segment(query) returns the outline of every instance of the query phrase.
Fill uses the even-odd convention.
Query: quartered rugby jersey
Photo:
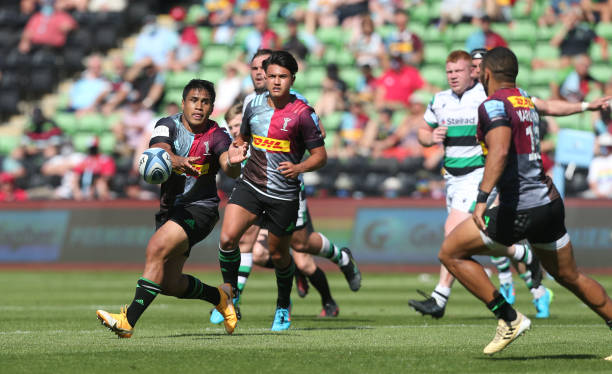
[[[250,156],[242,172],[243,180],[261,193],[270,197],[287,200],[297,200],[300,187],[299,179],[286,178],[277,169],[281,162],[288,161],[294,164],[300,163],[304,155],[305,150],[323,146],[324,142],[320,131],[318,118],[310,106],[293,94],[289,103],[283,109],[274,109],[268,103],[269,93],[265,92],[257,96],[248,104],[244,114],[241,129],[241,134],[250,139]]]
[[[539,123],[539,115],[530,97],[524,90],[517,88],[505,88],[497,91],[481,104],[478,111],[479,121],[477,136],[486,146],[485,139],[487,132],[499,126],[508,126],[512,130],[510,151],[508,155],[506,166],[497,184],[499,194],[500,204],[515,207],[519,210],[542,206],[559,197],[558,193],[551,180],[543,171],[540,150]]]
[[[201,157],[194,165],[199,171],[199,175],[189,175],[172,173],[170,177],[161,187],[161,206],[163,210],[175,205],[201,205],[213,207],[217,207],[219,202],[215,178],[220,167],[219,158],[222,153],[228,150],[231,140],[230,135],[215,122],[209,119],[207,128],[203,132],[195,134],[186,129],[181,120],[182,113],[168,117],[164,117],[158,121],[153,131],[150,145],[157,143],[165,143],[170,145],[174,154],[183,157],[197,156]]]
[[[425,113],[424,118],[428,125],[434,129],[440,126],[447,126],[446,137],[443,144],[445,149],[444,165],[445,171],[454,176],[466,175],[476,169],[484,167],[484,158],[482,149],[476,138],[476,133],[478,118],[478,106],[487,98],[482,84],[478,83],[466,91],[459,97],[450,89],[437,93],[429,104]]]

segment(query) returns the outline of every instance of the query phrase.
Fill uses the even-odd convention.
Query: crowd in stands
[[[19,29],[19,37],[0,36],[0,117],[6,119],[17,106],[14,94],[32,103],[27,128],[14,146],[6,147],[0,170],[0,201],[19,201],[29,199],[155,199],[158,190],[139,179],[135,160],[148,145],[149,134],[157,119],[180,111],[181,89],[193,77],[214,81],[218,93],[212,118],[225,126],[224,114],[252,90],[247,62],[259,48],[289,50],[299,61],[299,70],[294,87],[308,99],[326,127],[326,146],[330,157],[327,167],[305,176],[309,194],[339,196],[405,196],[442,198],[443,186],[440,165],[443,155],[442,147],[421,148],[417,140],[417,129],[424,124],[423,115],[434,93],[446,88],[445,59],[450,50],[508,46],[516,52],[521,67],[518,84],[536,97],[581,102],[612,93],[612,73],[607,45],[612,36],[612,0],[409,0],[305,0],[298,2],[259,0],[194,0],[182,2],[106,0],[23,0],[0,3],[0,21],[12,19],[11,30]],[[542,119],[542,150],[547,170],[553,170],[556,134],[565,127],[595,133],[595,156],[590,168],[575,168],[565,190],[569,196],[612,198],[612,116],[609,109],[599,113]],[[45,112],[37,105],[42,94],[51,92],[60,97],[55,109]],[[68,79],[72,82],[68,91],[57,93],[57,82]],[[223,190],[229,190],[232,182],[222,181]]]

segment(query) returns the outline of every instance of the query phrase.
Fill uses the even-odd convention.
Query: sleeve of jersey
[[[318,148],[316,147],[324,146],[324,141],[320,130],[318,117],[312,109],[304,110],[300,113],[300,131],[301,135],[304,140],[306,148],[309,149]]]
[[[153,130],[149,144],[149,146],[158,143],[166,143],[173,147],[173,139],[172,139],[176,129],[175,123],[169,118],[161,118],[156,124]]]
[[[428,105],[424,115],[424,119],[429,126],[434,129],[438,127],[437,118],[434,113],[432,109],[433,103],[433,98],[432,100]]]
[[[215,137],[214,141],[213,150],[214,154],[218,157],[224,152],[227,151],[232,141],[230,136],[226,130],[219,128],[215,133]]]
[[[252,104],[254,100],[251,100],[247,106],[242,117],[242,121],[240,130],[240,134],[248,138],[250,138],[251,134],[250,124],[249,124],[252,111]]]
[[[479,108],[479,125],[481,133],[483,136],[493,129],[500,126],[506,126],[510,127],[511,123],[506,112],[505,107],[503,102],[499,100],[487,100]]]

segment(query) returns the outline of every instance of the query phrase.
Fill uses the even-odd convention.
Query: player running
[[[290,295],[296,266],[289,252],[291,236],[295,228],[299,206],[300,173],[316,170],[325,164],[327,157],[321,132],[318,125],[318,118],[311,107],[290,92],[298,68],[297,63],[291,54],[285,51],[274,51],[263,61],[267,91],[256,96],[247,106],[243,117],[240,136],[236,143],[250,142],[251,154],[233,190],[225,212],[220,243],[220,261],[224,280],[236,286],[240,260],[238,245],[241,237],[259,216],[263,216],[269,231],[267,243],[275,269],[278,291],[277,306],[272,327],[273,332],[290,328]],[[310,157],[300,163],[306,148],[310,153]]]
[[[218,207],[219,201],[215,179],[217,173],[220,168],[229,176],[235,178],[240,174],[240,164],[246,157],[246,145],[233,145],[228,134],[209,118],[215,98],[214,84],[205,80],[193,79],[184,88],[182,98],[182,113],[160,119],[153,130],[150,146],[166,150],[170,155],[174,172],[161,187],[160,210],[155,216],[157,229],[147,244],[145,268],[137,283],[134,299],[130,305],[122,308],[120,313],[114,314],[98,309],[96,313],[101,323],[122,338],[130,338],[137,321],[159,293],[185,299],[199,299],[211,302],[224,317],[225,330],[231,335],[237,323],[237,319],[232,301],[233,293],[231,285],[227,283],[215,288],[210,286],[191,275],[184,274],[182,270],[193,246],[205,238],[212,230],[219,218]]]
[[[438,256],[446,268],[475,296],[485,303],[498,319],[498,327],[494,338],[484,349],[485,354],[493,354],[502,350],[530,327],[531,321],[513,308],[495,288],[481,265],[472,260],[472,256],[501,249],[519,240],[528,239],[544,267],[559,283],[571,291],[607,322],[612,330],[612,301],[601,285],[578,270],[574,259],[572,245],[564,224],[565,216],[563,202],[551,179],[544,173],[540,156],[539,115],[529,95],[515,84],[518,68],[516,56],[509,48],[499,47],[488,52],[482,61],[481,79],[490,97],[478,107],[478,139],[486,145],[488,151],[483,177],[478,190],[477,203],[471,219],[465,220],[444,239]],[[494,187],[498,189],[499,195],[499,205],[488,210],[486,202]],[[587,109],[580,103],[565,103],[565,115]],[[607,106],[606,101],[588,104],[585,107]]]
[[[445,155],[444,162],[444,175],[446,183],[446,202],[448,214],[444,229],[446,236],[461,222],[469,217],[471,207],[476,199],[477,187],[482,178],[484,162],[484,157],[481,146],[476,139],[477,107],[487,98],[483,87],[474,76],[473,69],[479,69],[478,59],[482,57],[483,51],[476,51],[471,55],[464,51],[453,51],[448,55],[446,65],[447,77],[450,88],[435,95],[424,116],[425,124],[418,130],[419,143],[427,147],[440,143],[444,144]],[[444,315],[446,304],[450,295],[454,277],[441,265],[439,282],[429,298],[421,301],[409,299],[409,305],[422,314],[440,318]],[[508,255],[527,264],[533,275],[533,288],[539,291],[538,297],[545,297],[540,304],[544,304],[541,308],[547,315],[550,298],[545,296],[548,292],[541,284],[542,275],[538,261],[532,257],[528,245],[516,245],[508,249]]]

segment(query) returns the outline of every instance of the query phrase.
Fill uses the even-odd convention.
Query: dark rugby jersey
[[[176,155],[183,157],[199,156],[202,158],[193,165],[200,171],[200,175],[180,175],[173,171],[168,181],[162,184],[160,204],[162,212],[175,205],[199,205],[217,208],[219,201],[215,178],[220,167],[219,158],[222,153],[228,150],[231,140],[228,133],[211,120],[208,121],[208,127],[201,133],[195,134],[186,129],[181,121],[182,113],[163,118],[158,121],[155,127],[149,144],[164,143],[169,144]]]
[[[306,149],[316,148],[324,145],[316,114],[313,109],[304,102],[292,94],[290,102],[283,109],[275,109],[270,106],[267,100],[270,93],[266,92],[255,97],[248,105],[243,116],[241,134],[250,139],[250,156],[242,172],[242,179],[261,193],[274,198],[289,200],[297,200],[301,184],[299,179],[286,178],[277,169],[281,162],[288,161],[294,164],[300,163],[304,155]]]
[[[487,132],[499,126],[509,126],[512,131],[510,148],[505,168],[497,184],[499,194],[500,204],[514,207],[519,210],[542,206],[559,197],[558,193],[551,180],[543,171],[540,152],[539,117],[534,105],[527,93],[520,88],[505,88],[499,90],[489,97],[479,107],[479,120],[477,132],[478,140],[486,146],[485,139]]]

